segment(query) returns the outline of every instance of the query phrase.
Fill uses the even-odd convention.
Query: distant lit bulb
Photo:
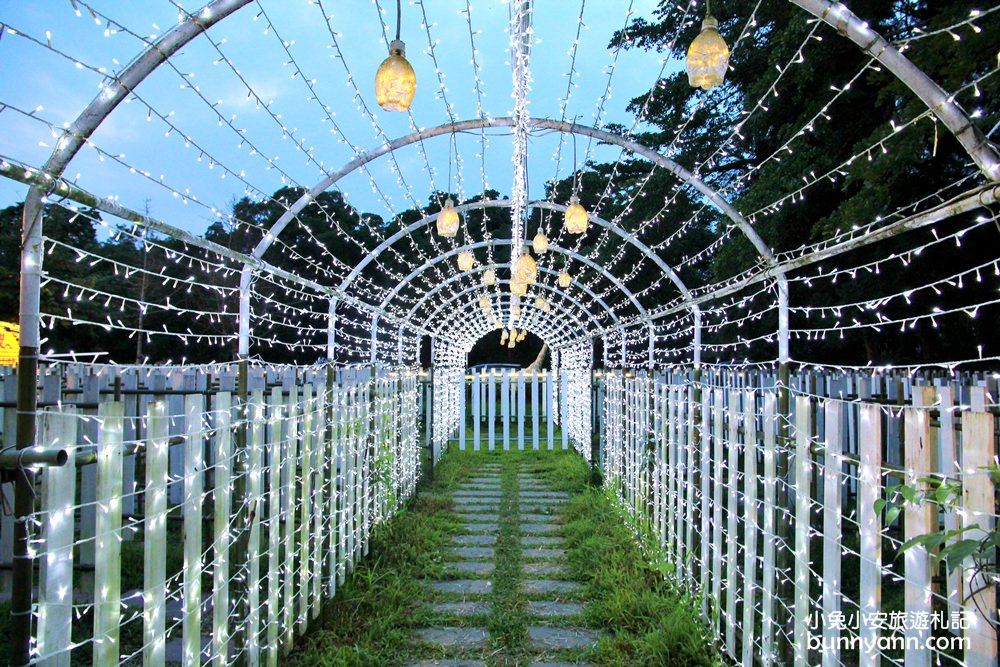
[[[533,239],[532,244],[535,253],[539,254],[543,254],[548,251],[549,241],[546,235],[541,232],[538,232]]]
[[[454,238],[457,234],[460,224],[461,219],[458,213],[455,209],[452,199],[448,197],[438,216],[437,221],[437,234],[443,238]]]
[[[463,272],[471,270],[475,261],[473,253],[470,251],[463,251],[458,255],[457,262],[458,268]]]
[[[570,199],[569,206],[565,212],[564,217],[566,231],[570,234],[582,234],[586,231],[588,222],[588,215],[586,210],[579,202],[579,198],[574,194]]]

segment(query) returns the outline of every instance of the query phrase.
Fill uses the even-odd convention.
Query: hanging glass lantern
[[[520,316],[521,310],[519,305],[516,304],[511,307],[511,321],[516,321]]]
[[[507,341],[508,337],[508,333],[507,329],[504,329],[501,335],[500,341],[500,345],[503,346]]]
[[[566,231],[570,234],[582,234],[586,231],[588,222],[588,215],[586,210],[579,202],[579,198],[574,194],[570,199],[568,208],[565,212],[564,217]]]
[[[489,297],[484,295],[484,296],[480,297],[479,302],[480,308],[484,311],[489,311],[491,308],[491,303]]]
[[[525,296],[527,293],[527,283],[522,283],[512,279],[509,283],[509,288],[512,295],[519,296]]]
[[[508,348],[512,350],[515,346],[517,340],[516,335],[515,336],[513,331],[509,339]]]
[[[459,213],[455,210],[453,200],[449,197],[445,202],[437,218],[437,234],[443,238],[454,238],[457,234],[461,220]]]
[[[522,329],[520,333],[517,337],[517,342],[520,342],[524,340],[527,334],[527,330],[526,329]]]
[[[708,90],[723,83],[728,66],[730,54],[729,49],[725,41],[718,31],[718,22],[707,7],[701,31],[689,47],[686,59],[686,65],[690,86]]]
[[[405,45],[402,41],[397,39],[390,43],[389,50],[389,57],[384,60],[378,69],[375,80],[376,99],[380,107],[387,111],[407,112],[415,94],[416,84],[416,78],[414,70],[405,57]]]
[[[537,264],[533,257],[529,253],[525,252],[518,257],[515,261],[512,268],[512,280],[522,283],[526,286],[534,283],[537,277]]]
[[[470,251],[462,251],[458,256],[457,260],[458,268],[462,271],[467,271],[471,270],[474,264],[474,254]]]
[[[496,280],[496,271],[492,268],[488,268],[483,274],[482,281],[485,286],[491,287],[495,284]]]
[[[558,283],[561,288],[566,288],[572,283],[572,278],[568,271],[564,270],[560,274],[558,278]]]
[[[544,297],[538,296],[540,297],[536,297],[534,304],[536,308],[541,309],[546,305],[546,301]]]
[[[532,242],[532,246],[536,254],[543,254],[548,251],[549,241],[546,235],[541,232],[538,232]]]

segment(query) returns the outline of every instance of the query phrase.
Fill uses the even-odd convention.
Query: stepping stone
[[[465,649],[485,648],[490,633],[484,628],[467,628],[455,627],[453,628],[426,628],[417,630],[417,636],[420,641],[440,646],[446,648]]]
[[[462,527],[466,532],[475,533],[480,533],[484,532],[491,533],[499,532],[499,523],[467,523],[462,523]]]
[[[460,558],[467,559],[477,559],[494,558],[494,549],[490,547],[455,547],[449,550],[451,554]]]
[[[492,592],[492,582],[488,580],[480,580],[464,579],[466,580],[442,581],[435,581],[430,583],[430,588],[436,592],[443,593],[450,593],[468,595],[484,595]]]
[[[445,567],[451,570],[464,573],[471,574],[487,575],[493,572],[495,568],[494,564],[489,562],[473,561],[464,561],[462,562],[449,562],[445,563]]]
[[[549,491],[521,491],[519,496],[523,497],[565,499],[569,499],[569,495],[567,492]]]
[[[460,497],[492,498],[502,498],[502,493],[498,491],[461,490],[458,490],[453,493],[453,496]]]
[[[523,565],[522,570],[526,575],[547,576],[556,576],[564,573],[564,569],[561,563],[545,562],[530,562]]]
[[[519,517],[522,523],[530,523],[537,522],[544,523],[551,522],[555,515],[550,514],[528,513],[521,513]]]
[[[568,650],[589,648],[596,644],[598,637],[597,632],[581,628],[527,627],[530,648],[537,650]]]
[[[521,525],[521,533],[549,533],[558,532],[560,528],[559,524],[539,523],[525,523]]]
[[[456,535],[451,538],[451,543],[466,546],[481,546],[492,545],[496,543],[496,536],[492,535]]]
[[[487,667],[485,662],[473,660],[463,660],[443,659],[441,660],[423,660],[419,662],[407,664],[407,667]],[[538,663],[543,665],[546,663]]]
[[[559,594],[579,592],[584,587],[578,582],[544,579],[536,580],[524,580],[522,583],[522,588],[526,593],[533,594]]]
[[[500,509],[499,504],[472,504],[458,503],[453,511],[459,513],[478,513],[493,512],[498,513]]]
[[[548,536],[526,536],[521,539],[522,545],[543,546],[548,546],[560,544],[563,540],[561,538]]]
[[[455,510],[462,512],[462,516],[458,517],[463,521],[470,522],[495,522],[498,518],[498,514],[494,513],[468,513],[463,510]]]
[[[522,512],[533,513],[537,513],[552,512],[557,509],[553,506],[542,506],[535,504],[531,504],[527,505],[521,504],[519,508]]]
[[[500,483],[500,476],[481,476],[479,477],[475,477],[468,480],[469,483],[477,484],[482,483]]]
[[[540,617],[548,618],[576,616],[584,612],[584,605],[579,603],[547,601],[527,601],[527,610],[528,614]]]
[[[433,612],[443,614],[451,614],[459,616],[488,615],[491,611],[490,605],[482,602],[462,601],[463,602],[441,603],[432,606]]]
[[[527,558],[548,559],[553,559],[565,557],[565,550],[561,549],[551,549],[539,548],[537,549],[526,549],[522,550],[522,556]]]

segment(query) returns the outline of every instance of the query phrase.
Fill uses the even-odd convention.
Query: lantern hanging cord
[[[396,41],[401,41],[401,0],[397,0],[397,22],[396,37]]]

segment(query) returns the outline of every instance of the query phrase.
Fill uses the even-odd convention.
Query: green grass
[[[490,616],[466,618],[459,623],[489,627],[493,645],[476,655],[493,667],[526,665],[532,657],[526,647],[526,599],[520,588],[521,572],[516,472],[532,472],[555,489],[572,493],[563,531],[567,544],[568,577],[584,583],[588,602],[585,622],[607,633],[594,650],[565,656],[608,666],[713,666],[722,664],[707,637],[707,627],[697,618],[692,601],[682,598],[650,568],[605,494],[588,486],[592,471],[574,452],[555,451],[459,452],[453,447],[434,470],[434,481],[422,483],[418,497],[375,535],[369,557],[360,563],[333,600],[327,603],[320,622],[298,644],[284,664],[389,667],[436,656],[432,650],[412,645],[412,631],[441,620],[428,611],[426,581],[446,577],[443,565],[450,535],[460,530],[451,508],[450,494],[462,479],[476,475],[484,462],[502,462],[501,485],[504,492],[500,516]]]

